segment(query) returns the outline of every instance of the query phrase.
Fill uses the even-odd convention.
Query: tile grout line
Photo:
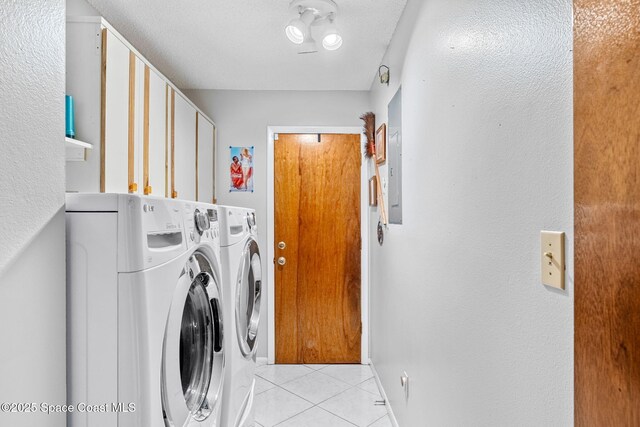
[[[316,407],[319,409],[339,418],[348,423],[357,427],[357,425],[330,411],[326,409],[319,406],[322,403],[347,391],[351,389],[351,388],[332,396],[316,404],[313,403],[303,397],[296,394],[279,386],[276,386],[283,390],[288,392],[312,404],[313,406],[304,410],[303,411],[293,415],[290,417],[274,425],[276,427],[281,424],[295,417]],[[378,420],[374,421],[375,422]]]
[[[256,374],[260,379],[273,385],[274,387],[267,389],[255,394],[256,396],[272,389],[275,387],[278,387],[278,385],[264,378],[259,376]]]
[[[361,391],[371,395],[375,397],[377,395],[360,387],[365,382],[376,376],[373,376],[365,379],[354,385],[325,373],[320,371],[334,365],[327,365],[319,369],[315,370],[303,364],[307,368],[312,371],[278,385],[256,373],[257,376],[275,386],[258,394],[262,394],[274,389],[274,388],[278,388],[299,398],[312,405],[312,406],[281,421],[274,425],[274,427],[283,423],[316,407],[352,425],[357,426],[357,425],[337,414],[336,414],[329,410],[319,406],[320,405],[340,395],[356,388]],[[327,398],[316,404],[301,396],[281,386],[292,382],[314,373],[315,372],[319,372],[323,375],[331,379],[339,382],[350,387]],[[388,416],[388,412],[385,408],[385,414],[371,422],[368,426],[370,426],[386,416]],[[356,366],[367,366],[371,369],[369,365],[353,365]],[[378,395],[381,395],[378,388]],[[260,421],[255,421],[262,425]],[[297,367],[301,365],[293,365]]]
[[[362,383],[369,380],[368,379],[356,385],[352,385],[345,383],[350,387],[321,401],[316,404],[301,396],[280,386],[276,385],[278,387],[312,404],[313,406],[282,421],[276,425],[280,424],[315,407],[316,407],[329,413],[351,424],[355,425],[355,424],[330,410],[319,406],[320,405],[338,396],[356,388],[361,391],[370,394],[375,397],[375,394],[372,393],[359,387]],[[381,416],[368,425],[370,425],[376,422],[388,414],[385,408],[385,415]]]
[[[287,392],[309,403],[313,405],[312,406],[285,419],[281,421],[274,425],[274,427],[311,409],[316,407],[329,413],[353,425],[357,425],[337,414],[329,410],[319,406],[321,404],[329,400],[355,388],[358,388],[359,390],[369,394],[374,395],[366,390],[360,389],[357,385],[351,386],[347,389],[336,394],[316,404],[301,396],[295,393],[285,389],[279,385],[275,385],[275,388],[279,388],[283,391]],[[385,412],[385,414],[379,418],[373,421],[371,424],[375,422],[389,414]],[[273,388],[265,391],[273,390]]]
[[[304,377],[311,374],[311,373],[318,372],[314,370],[311,370],[311,372],[306,373],[290,380],[286,381],[281,384],[277,384],[274,382],[267,379],[263,377],[257,373],[254,375],[260,376],[261,378],[274,384],[277,386],[280,386],[296,380],[300,378]],[[273,366],[277,366],[275,365],[270,365]],[[299,366],[301,365],[296,365]],[[312,368],[307,368],[310,369]]]
[[[315,405],[305,410],[286,419],[274,425],[274,427],[276,427],[287,421],[291,420],[291,419],[300,415],[312,409],[317,407],[317,408],[330,414],[344,421],[353,426],[358,427],[357,425],[343,418],[336,414],[332,413],[332,412],[318,406],[319,405]]]
[[[386,411],[385,415],[382,416],[374,421],[367,426],[369,427],[374,424],[381,420],[382,418],[387,417],[389,416],[388,411]]]

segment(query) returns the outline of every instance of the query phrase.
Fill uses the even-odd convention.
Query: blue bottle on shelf
[[[66,121],[65,119],[66,125],[66,137],[75,138],[75,131],[74,108],[74,101],[72,96],[66,95],[65,99]]]

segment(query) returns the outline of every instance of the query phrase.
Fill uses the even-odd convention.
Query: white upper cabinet
[[[135,57],[127,47],[114,35],[109,30],[103,29],[103,66],[105,70],[102,86],[103,115],[102,120],[102,144],[101,187],[101,192],[118,193],[129,193],[129,184],[135,184],[135,168],[133,164],[130,172],[129,152],[130,146],[134,148],[134,130],[130,131],[130,125],[135,123],[135,107],[134,103],[135,95]]]
[[[143,193],[147,195],[154,195],[163,197],[167,195],[166,186],[167,146],[168,142],[167,133],[167,120],[166,83],[156,72],[145,65],[143,73],[144,100],[143,105],[142,165],[143,175]]]
[[[66,47],[66,93],[74,97],[75,107],[76,134],[79,139],[93,144],[93,149],[66,162],[67,191],[81,192],[136,193],[195,201],[212,202],[215,193],[214,170],[215,142],[215,125],[185,97],[104,19],[97,17],[68,17]]]
[[[206,203],[213,203],[215,198],[214,189],[215,141],[215,136],[214,125],[198,112],[197,129],[197,146],[198,178],[198,189],[197,200]]]
[[[172,142],[174,183],[172,197],[187,200],[196,201],[196,182],[197,178],[196,169],[196,109],[178,93],[174,91],[172,95],[172,107],[174,131]]]

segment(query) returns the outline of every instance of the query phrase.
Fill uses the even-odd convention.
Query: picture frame
[[[376,163],[379,164],[386,162],[386,125],[384,122],[376,131],[375,139],[376,157]]]
[[[229,146],[230,176],[230,185],[229,192],[254,192],[253,164],[254,152],[254,146]]]
[[[377,206],[377,180],[376,176],[374,176],[369,179],[369,184],[368,188],[369,190],[369,206],[373,207]]]

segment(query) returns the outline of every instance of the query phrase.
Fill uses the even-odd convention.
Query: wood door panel
[[[275,157],[276,257],[284,256],[288,262],[283,266],[276,265],[276,363],[360,363],[360,297],[360,135],[322,135],[320,144],[317,135],[280,135],[276,143]],[[284,241],[287,246],[283,251],[276,246],[279,241]]]
[[[276,261],[275,268],[276,283],[275,316],[276,342],[276,363],[297,363],[302,355],[298,353],[298,308],[297,287],[282,285],[296,283],[298,275],[297,267],[299,224],[298,207],[300,203],[300,196],[301,176],[299,172],[300,168],[300,142],[312,136],[302,136],[300,141],[288,135],[281,135],[275,146],[274,188],[275,224],[275,249],[276,259],[282,255],[290,261],[282,267]],[[279,250],[278,246],[279,241],[286,242],[286,250]]]
[[[640,425],[640,130],[640,23],[640,2],[617,0],[574,0],[575,24],[574,29],[575,243],[575,426],[623,426]]]

